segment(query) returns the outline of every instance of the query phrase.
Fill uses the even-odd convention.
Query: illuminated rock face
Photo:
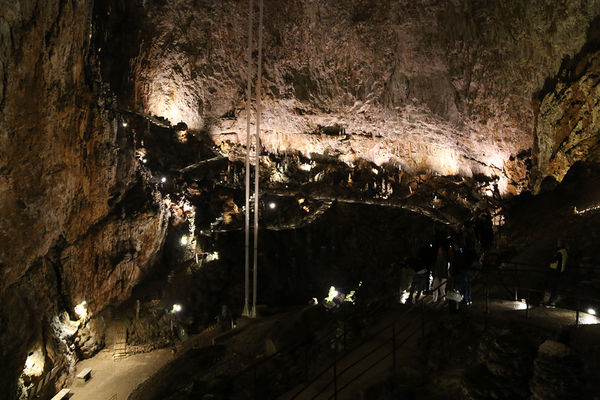
[[[351,164],[362,158],[380,165],[389,162],[405,170],[468,175],[480,172],[500,176],[501,190],[515,192],[525,183],[523,165],[509,162],[510,156],[533,147],[534,117],[532,99],[547,77],[556,75],[563,57],[580,51],[589,23],[600,11],[600,1],[558,1],[549,6],[545,1],[472,2],[356,1],[315,2],[309,0],[297,2],[265,1],[262,143],[270,153],[296,149],[304,153],[332,154]],[[147,11],[155,29],[153,40],[146,41],[136,65],[136,90],[139,106],[148,112],[168,118],[173,124],[183,120],[193,129],[209,129],[217,143],[245,144],[245,112],[247,1],[205,2],[180,1],[158,6],[149,6]],[[342,129],[345,135],[310,134],[320,127]]]
[[[537,166],[540,172],[539,178],[549,175],[554,176],[558,181],[562,180],[570,167],[578,160],[600,161],[600,52],[592,52],[581,57],[570,65],[562,68],[555,85],[543,98],[540,106],[536,129],[537,161]]]
[[[140,186],[130,132],[123,128],[111,109],[110,98],[93,92],[93,72],[84,70],[84,59],[87,55],[91,12],[89,2],[77,2],[24,0],[15,2],[3,2],[0,7],[0,145],[0,366],[1,398],[13,399],[16,380],[35,341],[50,343],[48,321],[66,310],[73,314],[72,306],[86,298],[93,314],[107,305],[124,300],[149,266],[160,247],[165,233],[165,214],[151,195],[132,210],[126,209],[125,200]],[[57,354],[49,368],[62,364],[68,370],[70,361]]]

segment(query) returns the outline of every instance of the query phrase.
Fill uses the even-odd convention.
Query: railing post
[[[253,373],[253,378],[254,396],[254,400],[258,400],[258,396],[257,379],[257,366],[255,365]]]
[[[308,351],[309,347],[306,347],[304,353],[304,362],[305,376],[305,380],[308,381]]]
[[[334,353],[333,375],[334,391],[334,400],[337,400],[337,351],[335,355]]]
[[[343,347],[344,353],[346,350],[346,320],[344,320],[343,325]]]
[[[425,325],[424,306],[424,301],[421,300],[421,324],[422,336],[424,339],[425,335]]]
[[[577,303],[576,316],[576,327],[580,326],[579,325],[579,316],[581,300],[579,296],[576,298],[578,299]]]
[[[487,330],[488,326],[489,303],[489,272],[487,269],[485,272],[485,322],[484,329]]]
[[[393,369],[395,372],[396,366],[396,338],[395,321],[392,325],[392,351]]]
[[[515,296],[514,301],[518,301],[518,271],[515,265]]]
[[[526,300],[526,310],[525,317],[527,321],[528,319],[528,314],[529,310],[530,298],[531,289],[528,289],[528,292]]]

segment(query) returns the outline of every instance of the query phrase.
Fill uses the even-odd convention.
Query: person
[[[489,250],[492,246],[494,238],[493,225],[491,216],[487,210],[482,210],[477,216],[475,223],[475,232],[480,252],[480,263],[484,264],[487,254]]]
[[[429,270],[426,268],[422,268],[417,271],[413,277],[410,288],[409,293],[409,301],[414,305],[418,300],[422,292],[427,290],[429,275]],[[413,296],[416,292],[416,294],[413,298]]]
[[[452,258],[450,267],[453,280],[455,287],[463,297],[463,302],[468,305],[472,305],[471,281],[472,277],[471,267],[472,260],[472,252],[466,245],[460,246],[454,242],[453,247]]]
[[[417,269],[412,281],[409,294],[410,301],[414,304],[419,298],[421,294],[429,289],[429,278],[435,256],[435,250],[433,247],[433,243],[428,243],[420,249],[417,261],[416,269]],[[416,291],[416,297],[412,297]]]
[[[433,289],[433,297],[432,299],[435,304],[438,300],[445,301],[445,290],[448,278],[448,257],[446,249],[444,244],[439,244],[437,250],[436,260],[435,261],[433,271],[433,281],[432,285]]]
[[[559,284],[566,269],[566,265],[568,257],[567,251],[560,238],[557,242],[557,251],[552,261],[549,266],[548,279],[549,282],[550,296],[546,307],[551,308],[555,308],[558,295]]]

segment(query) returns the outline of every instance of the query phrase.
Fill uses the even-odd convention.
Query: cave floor
[[[160,349],[147,353],[135,354],[119,359],[113,359],[113,350],[105,349],[93,357],[79,362],[76,366],[76,374],[86,368],[92,368],[91,377],[85,382],[76,379],[70,388],[72,395],[71,400],[105,400],[110,399],[115,395],[117,400],[126,399],[135,388],[150,377],[165,364],[174,358],[171,349]]]
[[[337,367],[337,388],[343,388],[348,385],[347,389],[338,394],[338,398],[351,400],[363,398],[364,392],[381,380],[391,376],[392,357],[388,354],[391,342],[389,333],[381,335],[350,354],[340,358]],[[488,306],[490,322],[498,323],[509,319],[550,331],[558,331],[563,328],[575,325],[576,311],[559,308],[551,309],[536,305],[531,305],[527,313],[524,302],[489,298]],[[421,335],[421,314],[417,308],[410,317],[402,310],[396,310],[383,316],[373,331],[378,331],[381,327],[397,321],[397,345],[396,356],[397,370],[417,368],[420,361],[417,348]],[[332,395],[333,386],[331,369],[310,385],[298,397],[293,396],[305,385],[299,385],[278,399],[325,399]],[[459,390],[455,391],[462,374],[462,369],[445,371],[443,376],[438,376],[436,380],[445,386],[445,395],[441,395],[439,391],[422,390],[417,399],[430,399],[463,398]],[[485,318],[485,299],[476,299],[472,306],[460,305],[458,313],[483,325]],[[425,311],[425,328],[427,333],[432,327],[426,320],[450,312],[448,303],[426,304]],[[579,325],[600,324],[600,318],[581,312],[579,316]],[[384,357],[384,361],[378,364],[354,381],[353,377],[361,374],[365,366]],[[399,329],[403,326],[408,326],[405,330]]]
[[[92,358],[79,362],[76,367],[76,373],[85,368],[92,368],[91,378],[87,382],[75,381],[71,387],[72,400],[105,400],[116,394],[118,399],[126,399],[137,386],[152,376],[164,365],[179,355],[173,355],[171,349],[161,349],[147,353],[131,355],[123,359],[113,360],[112,350],[103,350]],[[496,321],[510,319],[520,320],[524,323],[556,331],[563,327],[575,324],[575,311],[559,308],[549,310],[541,306],[530,307],[526,320],[526,311],[522,302],[497,299],[489,299],[489,318]],[[408,309],[408,305],[383,315],[377,324],[371,328],[371,332],[394,321],[401,321],[397,329],[408,322],[410,331],[418,331],[397,353],[397,362],[401,365],[409,359],[416,361],[416,341],[420,335],[420,326],[421,314],[418,309],[413,310],[411,317],[398,319]],[[341,398],[353,398],[359,393],[384,377],[389,376],[391,357],[386,360],[349,387]],[[485,319],[485,299],[475,298],[474,304],[470,306],[461,305],[457,312],[482,323]],[[347,357],[338,365],[341,371],[378,345],[383,344],[384,348],[388,349],[389,337],[385,337],[368,344],[366,348]],[[425,304],[425,319],[432,318],[436,319],[435,315],[448,313],[449,307],[445,304]],[[307,390],[313,397],[323,386],[331,386],[329,373]],[[585,313],[580,313],[580,324],[599,324],[600,319]],[[227,347],[236,345],[240,338],[234,337],[224,342]],[[264,318],[252,322],[245,321],[247,325],[253,326]],[[291,393],[296,393],[297,387],[281,398],[289,398]],[[382,356],[384,350],[375,352],[374,357]],[[346,383],[342,377],[339,387]],[[398,337],[401,342],[403,335],[399,332]],[[353,375],[353,371],[348,371],[348,375]],[[305,398],[305,393],[298,398]]]

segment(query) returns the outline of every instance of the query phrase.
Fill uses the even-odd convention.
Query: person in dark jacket
[[[468,305],[472,304],[471,282],[472,274],[471,265],[473,261],[473,252],[466,245],[459,246],[456,242],[453,246],[452,258],[450,268],[450,272],[453,279],[455,288],[463,295],[463,302]]]
[[[421,294],[429,289],[429,278],[435,256],[435,251],[432,242],[421,248],[418,255],[417,264],[415,267],[416,272],[412,281],[409,292],[409,300],[414,304],[419,298]],[[416,293],[415,297],[412,296]]]
[[[559,285],[565,271],[568,257],[567,251],[561,240],[557,240],[557,250],[552,261],[549,266],[548,281],[549,281],[550,297],[548,303],[544,306],[551,308],[555,308],[558,295]]]
[[[433,295],[433,302],[441,301],[445,301],[445,291],[448,278],[448,252],[445,243],[440,243],[437,247],[437,252],[433,270],[433,281],[432,285]]]

